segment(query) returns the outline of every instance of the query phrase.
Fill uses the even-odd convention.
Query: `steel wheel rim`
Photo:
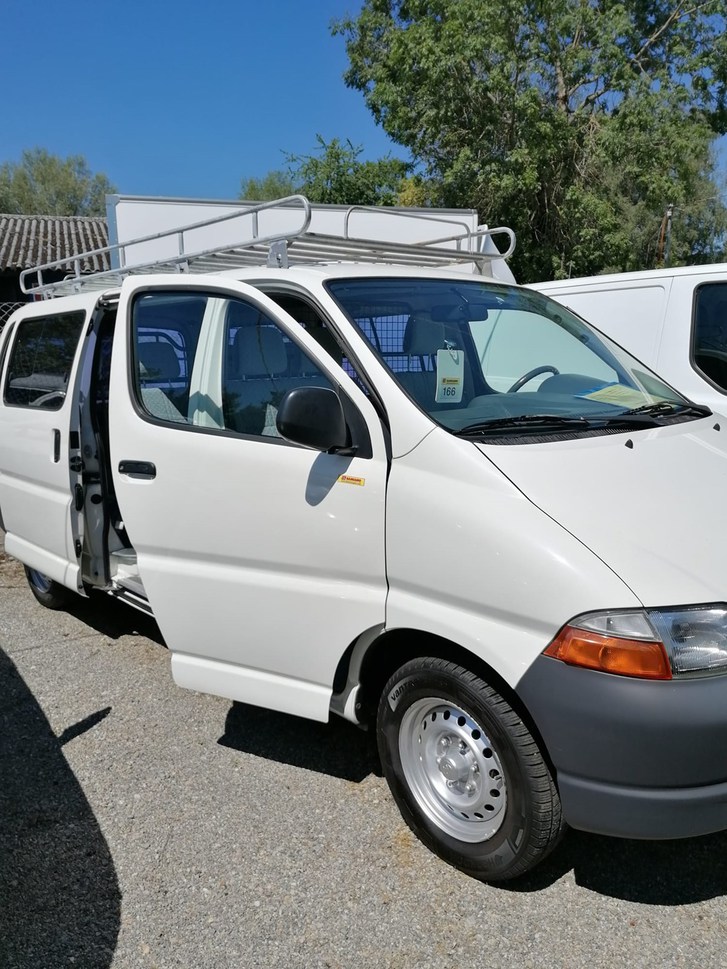
[[[42,593],[47,593],[51,591],[52,580],[42,573],[33,569],[29,569],[28,572],[29,578],[31,583],[36,590]]]
[[[507,783],[501,761],[483,729],[466,710],[441,698],[431,697],[415,701],[404,714],[399,731],[399,751],[404,775],[419,807],[426,817],[446,834],[463,842],[476,843],[490,840],[502,826],[507,806]]]

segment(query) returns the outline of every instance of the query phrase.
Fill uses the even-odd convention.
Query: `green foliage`
[[[692,7],[663,0],[577,0],[533,0],[524,5],[513,0],[365,0],[359,16],[334,26],[345,37],[350,66],[345,76],[348,85],[362,92],[372,113],[393,140],[406,147],[428,176],[429,197],[440,204],[476,208],[484,222],[513,225],[519,238],[513,265],[519,280],[532,281],[569,273],[580,275],[611,269],[634,269],[655,265],[662,221],[668,204],[675,204],[671,263],[718,257],[725,224],[724,207],[717,202],[711,146],[716,133],[724,131],[727,48],[724,29],[727,0],[711,0]]]
[[[437,194],[437,186],[429,183],[419,176],[408,176],[401,180],[398,186],[396,205],[403,207],[427,207],[433,205],[433,199]]]
[[[40,148],[24,151],[18,163],[6,162],[0,166],[0,211],[7,214],[74,216],[106,216],[105,195],[116,191],[104,174],[92,174],[83,156],[72,156],[62,159]]]
[[[296,193],[296,189],[291,175],[284,171],[272,170],[260,179],[252,177],[243,179],[241,185],[240,198],[245,200],[258,201],[270,201],[288,196]]]
[[[304,156],[289,155],[288,160],[295,173],[301,192],[309,197],[312,202],[355,205],[396,205],[399,187],[409,171],[410,166],[404,161],[388,157],[374,161],[360,161],[362,147],[353,145],[350,141],[342,142],[337,139],[327,143],[318,135],[319,154]]]
[[[288,172],[272,171],[260,180],[252,178],[243,179],[241,198],[259,201],[269,200],[300,192],[316,203],[356,205],[399,205],[399,192],[408,186],[407,179],[411,166],[402,160],[388,157],[374,161],[360,161],[362,147],[335,139],[327,143],[317,134],[318,154],[306,155],[287,154]]]

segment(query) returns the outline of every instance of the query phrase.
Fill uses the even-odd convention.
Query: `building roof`
[[[74,255],[108,246],[108,232],[106,219],[94,217],[39,216],[0,214],[0,271],[20,270],[44,264]],[[110,269],[107,253],[84,261],[82,271],[99,271]]]

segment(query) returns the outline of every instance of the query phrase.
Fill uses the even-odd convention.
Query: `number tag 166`
[[[462,350],[452,349],[438,349],[436,363],[436,383],[435,402],[458,403],[462,401],[464,366],[464,354]]]

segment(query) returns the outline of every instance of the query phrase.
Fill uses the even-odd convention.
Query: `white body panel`
[[[638,606],[638,599],[616,575],[556,521],[544,514],[471,443],[437,429],[409,454],[393,462],[387,500],[387,562],[390,590],[387,608],[387,627],[419,629],[454,641],[484,659],[514,686],[564,623],[577,613],[593,609]],[[532,452],[533,446],[491,450]]]
[[[214,681],[216,693],[296,712],[316,719],[327,720],[333,675],[342,653],[362,630],[383,622],[385,603],[384,516],[387,460],[380,424],[370,403],[342,370],[337,373],[330,357],[271,301],[252,288],[224,280],[216,287],[207,281],[203,291],[244,297],[294,331],[297,339],[346,390],[368,422],[375,456],[369,459],[325,454],[273,440],[254,439],[153,423],[134,410],[128,389],[126,329],[118,326],[112,366],[110,394],[116,402],[110,421],[111,459],[119,505],[137,556],[139,572],[162,632],[171,650],[196,662],[178,661],[172,667],[184,685],[204,690]],[[142,480],[117,473],[123,460],[153,461],[157,469],[154,480]],[[118,317],[124,320],[134,293],[160,283],[159,277],[125,282]],[[271,687],[259,693],[268,676],[287,679],[289,686],[275,701]],[[172,280],[174,287],[193,290],[200,287],[194,280]],[[295,682],[301,695],[292,705],[287,698]],[[362,480],[363,484],[343,483],[340,475]],[[218,690],[225,675],[229,686]]]
[[[719,282],[727,284],[727,265],[689,267],[680,269],[629,273],[538,283],[531,287],[566,305],[597,327],[654,370],[684,395],[720,413],[727,413],[727,394],[694,367],[691,357],[692,329],[696,289],[701,285]]]
[[[710,417],[683,425],[581,440],[510,448],[481,445],[482,449],[515,484],[524,488],[533,502],[580,539],[616,572],[648,608],[678,603],[702,603],[724,601],[727,594],[727,545],[723,539],[727,486],[727,424]],[[634,447],[624,446],[629,439]],[[583,487],[572,486],[581,480]]]
[[[330,687],[310,682],[300,678],[282,676],[242,665],[238,662],[219,662],[208,658],[173,652],[171,663],[172,672],[175,683],[182,687],[234,700],[243,700],[258,706],[280,710],[292,715],[327,721],[331,692]]]
[[[6,531],[5,546],[7,553],[17,557],[25,564],[42,572],[55,581],[75,591],[79,591],[79,564],[74,546],[81,533],[79,518],[73,507],[72,496],[73,485],[79,479],[69,469],[69,434],[75,418],[73,389],[84,339],[81,338],[67,381],[67,393],[59,410],[49,410],[39,407],[0,406],[0,439],[2,443],[2,464],[0,468],[0,506]],[[15,339],[14,319],[33,320],[52,315],[59,310],[55,304],[44,302],[27,307],[12,317],[5,328],[5,339]],[[63,313],[81,311],[87,319],[98,301],[98,295],[84,295],[64,300]],[[3,381],[10,363],[12,349],[6,356],[1,377]]]

